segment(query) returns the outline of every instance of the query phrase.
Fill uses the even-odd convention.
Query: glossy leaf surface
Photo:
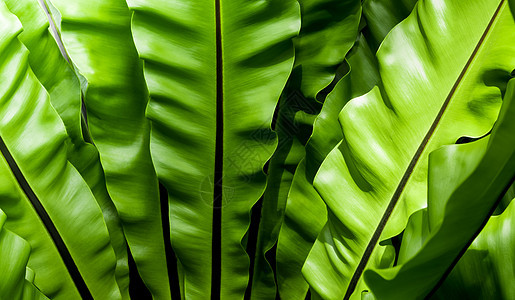
[[[491,136],[468,144],[443,147],[432,153],[429,159],[429,182],[427,214],[420,218],[412,218],[411,222],[416,224],[411,226],[412,238],[403,243],[397,266],[390,269],[365,271],[365,278],[372,292],[378,297],[386,299],[398,299],[398,297],[419,298],[425,297],[442,277],[453,261],[474,237],[495,208],[496,204],[515,177],[515,151],[512,146],[515,141],[515,137],[512,133],[515,128],[515,119],[511,116],[515,110],[515,80],[511,79],[504,100],[502,111]],[[424,234],[423,228],[428,228],[429,232]],[[490,250],[495,251],[495,241]],[[504,280],[509,280],[510,276],[503,276]],[[485,243],[478,237],[480,245]],[[496,233],[502,234],[506,228]],[[509,257],[505,262],[510,265]],[[484,234],[489,235],[489,229]],[[500,286],[506,286],[504,282]]]
[[[34,272],[26,267],[30,252],[30,245],[20,237],[13,233],[3,228],[7,216],[0,209],[0,298],[5,299],[17,299],[30,300],[35,299],[40,300],[47,299],[32,283],[34,276]]]
[[[87,87],[83,86],[89,126],[92,139],[98,149],[105,174],[107,189],[118,211],[130,250],[136,263],[140,275],[154,297],[164,299],[170,298],[170,290],[164,250],[164,241],[160,210],[157,179],[150,155],[150,125],[144,114],[148,100],[148,94],[143,76],[142,64],[138,57],[131,35],[130,22],[131,14],[124,0],[73,1],[63,0],[53,0],[53,17],[61,31],[63,43],[72,61],[87,81]]]
[[[116,277],[123,291],[128,293],[129,278],[127,260],[127,247],[117,212],[107,191],[105,184],[105,178],[96,147],[84,141],[82,136],[81,119],[81,92],[79,82],[72,68],[61,53],[56,42],[52,36],[47,14],[45,14],[45,8],[31,0],[5,0],[6,5],[12,13],[18,17],[23,27],[23,31],[19,36],[20,41],[29,49],[29,63],[35,75],[49,93],[51,103],[62,119],[71,142],[68,146],[68,159],[83,177],[93,193],[103,213],[117,257],[118,263]]]
[[[260,299],[381,299],[512,298],[514,281],[512,223],[515,168],[515,104],[515,0],[87,0],[0,0],[0,299]]]
[[[426,206],[427,178],[427,158],[429,153],[440,146],[453,143],[461,136],[480,136],[488,132],[496,118],[501,101],[501,89],[508,79],[514,63],[513,47],[499,42],[513,34],[513,18],[506,1],[475,1],[473,6],[459,1],[422,1],[417,3],[411,15],[392,30],[381,45],[377,53],[382,84],[364,96],[354,99],[345,106],[339,117],[345,139],[326,158],[313,183],[330,210],[328,224],[320,234],[303,269],[304,274],[316,293],[325,298],[350,297],[358,286],[354,296],[358,297],[363,289],[362,274],[369,262],[380,261],[385,249],[377,243],[400,233],[406,225],[409,215]]]
[[[293,46],[291,40],[299,31],[299,7],[295,1],[274,0],[253,2],[241,1],[135,1],[127,1],[133,12],[133,34],[140,56],[145,62],[145,77],[152,97],[146,114],[152,122],[152,154],[159,177],[168,190],[170,206],[171,240],[180,265],[182,295],[188,299],[205,298],[210,296],[232,299],[242,297],[247,286],[249,261],[242,241],[249,225],[249,211],[265,190],[265,176],[262,169],[276,147],[276,137],[270,128],[275,106],[293,66]]]
[[[89,296],[117,299],[121,298],[121,293],[115,278],[116,258],[100,208],[84,180],[68,161],[66,143],[68,138],[61,120],[49,101],[48,94],[33,73],[28,64],[28,52],[17,38],[21,30],[21,24],[2,2],[0,6],[1,21],[0,50],[2,61],[0,68],[0,76],[5,79],[0,86],[0,130],[1,144],[0,173],[1,179],[0,198],[2,210],[9,216],[4,227],[21,236],[30,243],[32,250],[28,265],[38,275],[34,282],[42,292],[50,298],[67,299],[79,297],[78,288],[86,299]]]

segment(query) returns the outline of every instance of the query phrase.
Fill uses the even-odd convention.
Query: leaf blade
[[[107,189],[119,213],[127,241],[140,275],[152,294],[157,298],[170,298],[170,287],[166,262],[157,179],[150,154],[150,125],[144,114],[148,98],[148,93],[143,76],[142,65],[138,58],[130,30],[130,12],[125,1],[121,0],[99,1],[68,1],[54,0],[47,2],[60,29],[63,42],[73,63],[87,80],[84,99],[88,113],[88,119],[91,136],[100,154],[100,159],[105,172]]]
[[[500,53],[500,47],[483,46],[475,59],[482,59],[485,65],[471,64],[470,71],[466,66],[472,62],[470,57],[501,2],[494,1],[478,3],[472,7],[460,7],[459,2],[449,1],[443,10],[440,2],[422,0],[408,18],[392,30],[379,49],[378,56],[384,90],[376,89],[364,96],[350,101],[339,116],[345,137],[344,141],[350,150],[334,149],[325,161],[315,180],[315,185],[335,217],[331,222],[343,222],[345,226],[334,226],[332,233],[320,233],[336,238],[333,245],[319,246],[317,252],[312,251],[303,272],[315,281],[314,272],[321,274],[322,270],[315,260],[329,257],[323,251],[345,256],[338,259],[330,259],[341,265],[340,259],[347,260],[350,266],[361,264],[355,273],[352,266],[348,271],[344,266],[327,277],[338,278],[338,285],[345,286],[350,282],[348,273],[355,274],[351,287],[358,284],[368,259],[360,260],[367,246],[367,256],[372,254],[382,232],[382,240],[394,236],[405,227],[408,215],[425,205],[425,173],[428,153],[441,145],[454,143],[461,135],[479,136],[487,132],[493,122],[500,103],[500,92],[497,88],[469,89],[462,86],[473,86],[482,73],[488,71],[492,64],[488,64],[487,52]],[[383,218],[390,197],[396,189],[402,199],[395,208],[390,218]],[[460,40],[440,38],[453,30],[457,32],[468,26],[474,26]],[[439,53],[453,45],[458,42],[460,49],[436,59],[433,53]],[[348,160],[341,155],[345,152],[351,153],[352,162],[358,164],[358,172],[348,170]],[[453,18],[452,15],[473,14],[477,22],[472,25],[464,18]],[[452,99],[444,114],[439,112],[449,94]],[[377,228],[375,239],[371,240],[370,226]],[[421,159],[412,159],[419,145]],[[471,111],[467,105],[478,105],[484,108]],[[502,61],[503,72],[507,72],[509,62]],[[334,289],[334,298],[346,289]],[[504,27],[495,25],[496,32],[503,31]],[[351,296],[352,288],[347,290],[347,297]],[[434,122],[439,116],[443,116],[440,122]],[[452,71],[448,69],[449,64],[455,66]],[[332,293],[328,287],[322,291]],[[395,46],[400,43],[405,45],[401,48]],[[468,116],[460,118],[452,117],[457,115]],[[354,199],[353,204],[344,199]],[[344,247],[351,247],[350,253]],[[347,225],[352,234],[347,233]],[[487,42],[478,45],[491,45]],[[466,77],[462,81],[460,75]]]
[[[250,3],[241,1],[206,1],[194,4],[187,1],[168,2],[164,1],[129,1],[129,5],[134,12],[133,29],[136,44],[141,57],[145,62],[145,74],[151,95],[147,115],[152,121],[152,152],[158,174],[169,193],[172,243],[181,266],[183,294],[186,298],[192,297],[207,298],[213,291],[213,297],[242,298],[248,279],[248,260],[243,239],[249,225],[249,211],[264,191],[265,178],[262,168],[271,155],[276,145],[275,135],[270,128],[274,108],[293,64],[293,49],[291,38],[298,32],[298,5],[293,1],[280,2],[276,0]],[[214,264],[221,255],[221,270]],[[221,277],[221,288],[216,281],[216,277]],[[219,209],[212,206],[221,203]]]

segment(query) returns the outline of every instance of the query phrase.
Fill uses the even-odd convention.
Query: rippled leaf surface
[[[5,79],[0,84],[0,151],[0,206],[8,218],[4,226],[29,242],[32,249],[28,265],[38,275],[34,280],[35,285],[50,298],[61,299],[97,297],[122,298],[120,289],[115,277],[117,260],[101,210],[87,184],[78,172],[67,160],[67,136],[63,123],[50,103],[48,94],[29,67],[28,51],[18,39],[21,28],[21,24],[2,2],[0,6],[0,54],[2,61],[0,68],[0,76]]]
[[[313,183],[329,209],[328,222],[318,238],[303,269],[303,273],[315,292],[324,298],[358,297],[363,289],[362,272],[381,260],[387,249],[378,243],[394,236],[405,228],[408,218],[413,212],[426,206],[428,154],[442,145],[452,144],[462,136],[481,136],[489,131],[496,118],[501,102],[501,92],[505,87],[514,63],[513,46],[501,42],[514,33],[513,18],[507,1],[475,1],[473,6],[457,1],[435,1],[418,1],[411,15],[392,30],[381,45],[377,53],[382,84],[364,96],[354,99],[345,106],[339,117],[345,139],[325,159]]]
[[[499,199],[515,177],[515,152],[513,146],[515,139],[512,133],[515,125],[512,115],[515,110],[515,80],[511,79],[504,100],[503,109],[491,135],[486,138],[468,144],[447,146],[432,152],[429,158],[428,204],[427,211],[419,212],[411,218],[403,238],[397,266],[390,269],[365,271],[365,278],[372,292],[380,298],[389,299],[398,299],[398,297],[423,298],[430,292],[459,255],[460,251],[468,246],[495,208]],[[478,237],[479,243],[485,245],[481,240],[486,238]],[[510,276],[502,276],[504,280],[509,280]],[[493,229],[486,230],[485,235],[489,234]],[[505,228],[496,233],[502,235]],[[496,251],[495,243],[490,249]],[[510,262],[509,254],[506,263]],[[500,286],[511,286],[504,283]],[[398,290],[402,286],[402,291]]]
[[[130,0],[129,5],[134,12],[132,23],[133,34],[138,51],[145,64],[145,75],[151,98],[146,114],[152,122],[152,154],[159,178],[168,190],[170,206],[171,240],[178,259],[182,293],[188,299],[205,298],[211,296],[231,299],[243,297],[248,279],[249,259],[245,251],[244,237],[249,225],[249,211],[264,191],[266,178],[262,168],[276,147],[276,137],[270,128],[275,106],[293,66],[293,45],[291,39],[298,33],[300,22],[298,3],[289,0],[249,1],[142,1]]]
[[[150,153],[150,123],[145,117],[145,111],[148,100],[148,93],[143,75],[142,64],[138,57],[132,38],[130,24],[131,14],[125,0],[72,1],[64,0],[47,1],[53,18],[60,30],[64,46],[71,60],[87,82],[83,82],[84,98],[88,116],[88,122],[92,140],[98,149],[105,176],[108,191],[119,214],[127,241],[141,277],[154,297],[161,299],[170,298],[170,292],[159,201],[158,183]]]

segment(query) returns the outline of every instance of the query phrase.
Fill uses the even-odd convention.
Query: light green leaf
[[[491,136],[468,144],[447,146],[432,152],[429,158],[428,208],[424,218],[410,219],[410,223],[418,223],[423,225],[414,225],[420,230],[411,230],[414,238],[404,240],[397,266],[389,269],[374,269],[365,271],[365,279],[373,294],[381,299],[417,299],[425,297],[433,288],[460,253],[474,238],[495,208],[497,200],[501,198],[505,189],[510,185],[515,177],[515,137],[512,133],[515,129],[515,79],[511,79],[508,86],[502,111]],[[501,286],[510,286],[508,282],[501,282]],[[508,280],[513,274],[508,273],[504,280]],[[487,236],[492,229],[487,229],[485,233]],[[479,244],[485,244],[479,239]],[[509,258],[504,262],[509,264]],[[429,231],[421,229],[426,227]],[[490,248],[493,252],[495,247]]]
[[[118,260],[116,277],[125,297],[128,298],[129,273],[127,262],[127,247],[117,212],[106,189],[104,174],[99,158],[98,152],[94,146],[84,141],[81,128],[81,94],[79,82],[72,68],[64,58],[50,32],[49,24],[45,9],[33,0],[4,0],[9,10],[17,16],[22,24],[24,30],[19,36],[20,41],[29,49],[29,63],[36,76],[49,93],[51,104],[59,114],[65,125],[67,132],[71,139],[68,151],[68,159],[81,174],[92,191],[103,213]]]
[[[152,154],[160,180],[164,183],[169,193],[172,243],[180,265],[182,295],[188,299],[205,299],[213,292],[213,296],[231,299],[243,297],[248,279],[249,260],[242,242],[249,225],[249,211],[265,190],[265,178],[262,168],[276,147],[276,138],[270,127],[275,107],[293,65],[293,46],[291,40],[298,32],[300,23],[298,4],[294,0],[245,1],[241,0],[221,1],[131,1],[129,5],[133,11],[133,34],[140,56],[145,62],[145,74],[151,97],[147,113],[152,122]]]
[[[48,297],[58,299],[73,299],[79,297],[79,288],[82,297],[121,299],[121,293],[115,278],[116,258],[102,213],[92,193],[78,172],[67,160],[67,136],[62,122],[50,103],[48,95],[29,67],[28,60],[28,52],[17,38],[21,30],[21,25],[17,18],[9,12],[5,4],[0,2],[0,77],[4,79],[0,83],[0,148],[2,155],[0,159],[0,207],[9,216],[5,227],[28,241],[33,249],[28,264],[38,275],[35,279],[35,285]]]
[[[350,99],[362,95],[371,90],[373,86],[380,83],[380,79],[376,59],[367,42],[372,39],[374,44],[382,41],[385,35],[370,36],[371,28],[365,27],[363,31],[367,36],[360,34],[353,49],[347,56],[347,62],[350,67],[349,73],[340,80],[325,101],[324,106],[315,123],[313,132],[309,141],[306,146],[306,158],[299,165],[295,173],[286,208],[286,218],[280,236],[277,259],[277,273],[281,296],[295,299],[304,295],[308,285],[301,274],[301,268],[316,238],[326,221],[325,205],[312,185],[313,179],[323,160],[332,149],[340,142],[343,137],[338,120],[338,114],[343,107]],[[379,28],[388,30],[408,16],[409,11],[396,12],[389,12],[386,18],[392,22],[383,25]],[[366,17],[370,5],[364,2],[363,12]],[[384,18],[374,19],[369,22],[382,23]],[[398,0],[393,0],[391,4],[399,5]],[[303,213],[299,211],[310,211],[310,213]]]
[[[169,299],[170,291],[166,261],[158,191],[158,183],[150,155],[150,125],[144,114],[148,98],[148,94],[143,76],[142,64],[138,57],[131,35],[130,22],[131,14],[124,0],[91,0],[85,1],[51,0],[59,15],[53,15],[60,28],[64,45],[72,61],[87,81],[87,88],[85,92],[85,103],[87,110],[89,127],[92,139],[98,149],[105,174],[107,189],[119,213],[126,238],[140,275],[154,297],[158,299]]]
[[[426,206],[427,180],[427,158],[429,153],[443,145],[453,144],[462,136],[480,136],[488,132],[496,118],[501,101],[501,93],[515,64],[515,47],[502,41],[515,39],[513,17],[506,1],[476,1],[472,4],[454,0],[444,1],[418,1],[412,14],[391,31],[381,45],[377,55],[383,88],[377,87],[367,94],[349,102],[341,112],[339,118],[345,138],[325,159],[313,183],[329,209],[328,224],[320,234],[303,268],[303,273],[315,293],[324,298],[359,297],[363,289],[362,274],[367,267],[373,267],[374,260],[379,260],[385,250],[379,243],[400,233],[405,228],[409,215]]]
[[[6,218],[5,213],[0,209],[0,299],[15,299],[30,300],[35,299],[39,300],[48,299],[32,284],[34,277],[34,272],[26,267],[30,252],[30,245],[20,237],[13,233],[3,228]]]
[[[277,118],[274,129],[278,135],[278,146],[270,161],[267,180],[267,187],[263,198],[254,266],[252,289],[252,298],[265,299],[275,298],[276,292],[275,274],[265,255],[275,255],[273,247],[276,243],[283,217],[287,197],[296,167],[305,154],[304,147],[310,135],[314,118],[320,111],[321,104],[315,98],[322,100],[324,96],[321,91],[332,87],[327,87],[331,82],[339,79],[337,68],[342,62],[355,41],[361,14],[361,1],[351,0],[340,1],[330,0],[305,0],[299,1],[301,8],[301,29],[299,35],[294,39],[295,49],[295,65],[279,104]]]

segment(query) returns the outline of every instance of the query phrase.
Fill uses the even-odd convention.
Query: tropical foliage
[[[515,299],[515,178],[515,0],[198,0],[0,0],[0,299],[425,299]]]

